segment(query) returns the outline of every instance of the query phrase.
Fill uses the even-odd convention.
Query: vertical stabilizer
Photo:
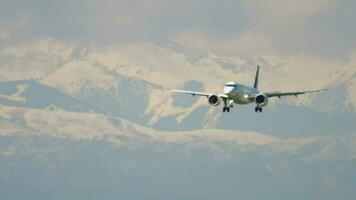
[[[260,66],[258,64],[256,73],[255,77],[254,86],[253,87],[257,89],[258,89],[259,75],[259,70]]]

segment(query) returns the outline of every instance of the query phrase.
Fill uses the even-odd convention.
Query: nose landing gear
[[[230,112],[230,107],[224,106],[223,108],[223,112]]]
[[[255,107],[255,112],[262,112],[263,111],[262,107],[258,106]]]
[[[225,98],[224,103],[223,112],[228,112],[229,113],[231,108],[233,108],[233,101],[231,100],[228,102]]]

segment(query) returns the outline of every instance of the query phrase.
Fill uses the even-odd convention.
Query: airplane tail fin
[[[258,64],[256,73],[255,77],[254,86],[253,87],[257,89],[258,89],[259,75],[259,70],[260,66]]]

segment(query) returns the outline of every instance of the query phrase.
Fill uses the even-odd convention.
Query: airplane
[[[325,89],[311,91],[291,92],[282,92],[278,91],[274,92],[261,92],[258,90],[259,78],[259,74],[260,66],[257,66],[257,69],[254,82],[253,87],[246,86],[232,81],[226,83],[223,89],[224,93],[222,94],[199,92],[183,90],[171,90],[175,93],[179,93],[190,94],[194,96],[204,96],[208,98],[208,103],[213,106],[217,106],[224,102],[223,112],[230,112],[230,108],[234,108],[234,104],[238,104],[242,105],[252,103],[256,103],[255,112],[261,112],[263,111],[262,107],[268,105],[268,99],[272,97],[276,97],[280,98],[284,96],[293,96],[297,97],[299,95],[310,93],[314,93],[324,91]]]

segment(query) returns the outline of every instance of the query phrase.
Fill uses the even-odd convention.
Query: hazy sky
[[[280,1],[276,0],[259,1],[255,0],[224,0],[220,1],[210,0],[198,0],[194,1],[182,0],[171,1],[153,0],[140,1],[136,0],[104,0],[100,1],[88,0],[67,0],[59,1],[37,0],[28,1],[24,0],[1,0],[0,17],[0,44],[16,43],[37,38],[51,37],[59,40],[89,43],[106,44],[134,42],[151,42],[163,44],[169,44],[173,42],[186,49],[199,52],[210,51],[245,54],[251,55],[276,53],[283,54],[311,54],[329,58],[346,58],[355,49],[356,43],[354,39],[356,28],[353,21],[356,17],[355,6],[356,2],[351,0],[291,0]]]

